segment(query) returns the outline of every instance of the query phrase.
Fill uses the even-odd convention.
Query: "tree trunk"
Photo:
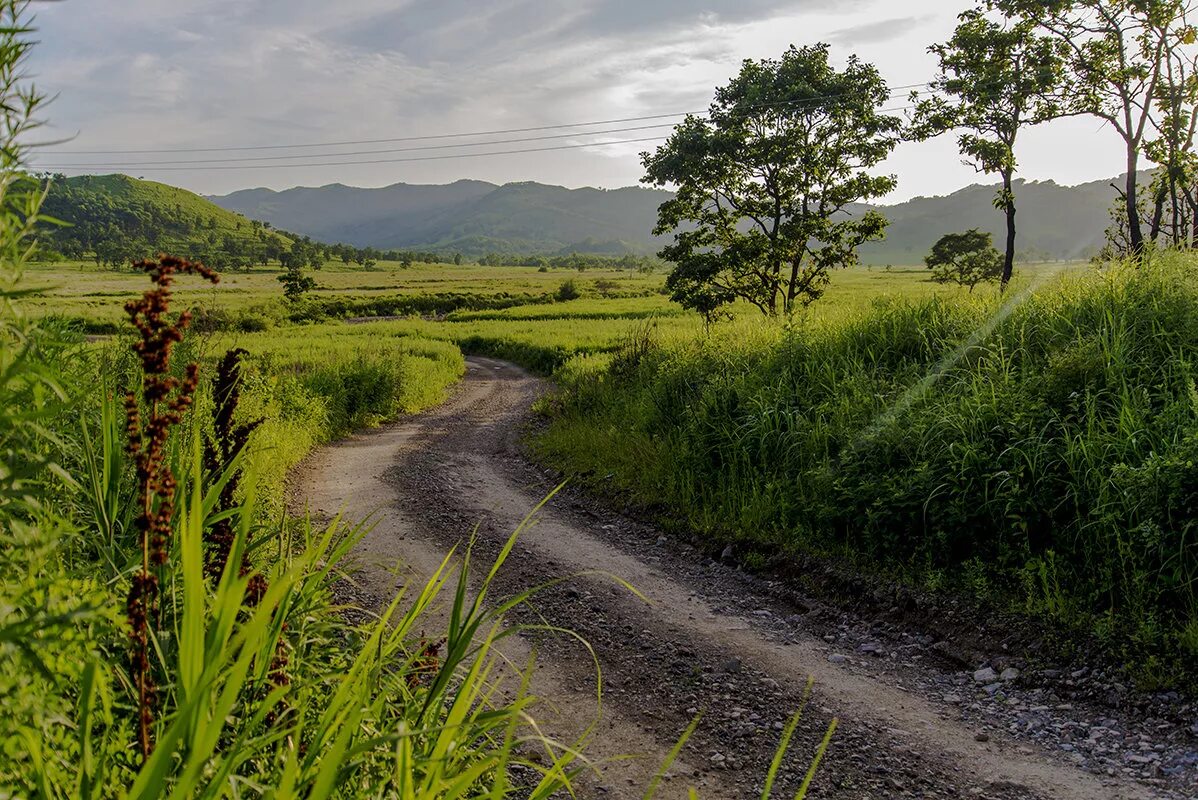
[[[1171,200],[1172,223],[1171,240],[1171,246],[1176,249],[1180,249],[1181,245],[1181,225],[1180,208],[1175,177],[1171,176],[1169,182],[1169,188]]]
[[[787,294],[785,311],[788,315],[792,312],[800,266],[800,257],[797,256],[792,259],[791,266],[791,274]]]
[[[1154,198],[1153,214],[1150,231],[1150,240],[1155,244],[1158,240],[1163,219],[1163,213],[1166,196],[1166,187],[1163,182],[1158,189]]]
[[[1006,170],[1002,173],[1005,198],[1004,208],[1006,217],[1006,225],[1007,229],[1005,255],[1001,283],[1001,290],[1005,291],[1012,277],[1016,242],[1016,226],[1015,221],[1016,209],[1014,199],[1012,175],[1012,170]]]
[[[1132,256],[1138,258],[1144,254],[1144,240],[1138,208],[1137,197],[1138,184],[1137,175],[1139,154],[1137,148],[1129,144],[1128,150],[1127,165],[1128,170],[1125,197],[1125,205],[1128,224],[1129,242]]]
[[[1194,197],[1193,192],[1188,195],[1191,206],[1192,215],[1191,228],[1190,232],[1193,249],[1198,249],[1198,197]]]

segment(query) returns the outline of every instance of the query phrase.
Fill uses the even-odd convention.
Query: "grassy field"
[[[398,333],[456,343],[470,351],[507,357],[544,372],[552,372],[574,355],[609,352],[638,324],[653,324],[661,335],[687,338],[702,334],[702,321],[671,302],[664,291],[664,275],[600,269],[576,270],[419,263],[409,268],[385,261],[373,272],[332,262],[314,274],[320,287],[295,305],[284,301],[276,268],[225,274],[218,286],[180,285],[176,298],[197,313],[200,327],[254,333],[296,323],[326,323],[304,335],[309,339],[330,335],[340,339]],[[36,293],[24,303],[30,315],[63,318],[93,334],[119,331],[124,321],[123,303],[139,294],[143,278],[126,271],[101,270],[89,263],[31,265],[26,272],[26,284]],[[836,273],[827,295],[806,313],[822,319],[855,309],[867,309],[881,297],[921,298],[937,294],[960,294],[962,290],[934,285],[923,267],[896,268],[862,267]],[[365,329],[339,330],[343,318],[372,317],[380,313],[405,319],[370,323]],[[739,307],[728,325],[762,328],[758,313],[750,307]],[[562,303],[555,296],[565,281],[573,281],[582,297]]]
[[[663,277],[615,270],[551,270],[540,273],[536,268],[460,266],[449,264],[417,264],[405,269],[398,262],[382,262],[371,272],[356,266],[347,267],[338,262],[329,262],[322,270],[312,272],[319,287],[305,299],[311,304],[330,299],[375,299],[396,296],[434,296],[447,295],[552,297],[564,280],[573,277],[583,292],[597,295],[596,281],[611,283],[613,294],[653,295],[661,285]],[[145,278],[126,270],[100,269],[88,262],[33,264],[26,270],[25,285],[37,294],[25,303],[28,314],[59,316],[92,324],[117,322],[123,319],[122,304],[140,293]],[[217,286],[180,286],[177,296],[180,304],[225,312],[255,312],[269,322],[280,320],[292,311],[283,300],[280,269],[256,267],[248,272],[225,273]]]

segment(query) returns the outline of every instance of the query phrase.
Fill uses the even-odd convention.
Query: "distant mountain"
[[[502,185],[466,180],[447,185],[398,184],[373,190],[339,185],[284,190],[254,189],[208,198],[223,208],[328,242],[343,242],[362,247],[413,249],[478,256],[490,252],[540,254],[581,253],[643,254],[658,251],[663,241],[651,235],[658,206],[671,196],[668,192],[637,187],[608,190],[589,188],[574,189],[529,182]],[[1017,190],[1019,249],[1024,258],[1086,258],[1101,247],[1114,192],[1107,180],[1067,188],[1054,182],[1018,182]],[[945,197],[921,197],[890,206],[874,206],[891,221],[886,240],[862,248],[863,259],[871,263],[918,263],[942,234],[976,227],[993,233],[1000,244],[1005,230],[1004,216],[992,207],[997,186],[972,185]],[[860,212],[872,206],[860,205],[853,210]]]
[[[1109,220],[1109,210],[1117,196],[1111,182],[1122,184],[1122,180],[1114,178],[1073,186],[1063,186],[1051,181],[1030,182],[1016,181],[1016,217],[1018,254],[1025,259],[1078,259],[1091,257],[1102,247]],[[861,250],[863,259],[872,263],[918,263],[942,234],[976,228],[993,234],[996,245],[1001,249],[1006,237],[1005,216],[993,207],[998,185],[973,185],[943,197],[918,197],[903,203],[889,206],[875,206],[890,222],[885,240],[865,245]],[[1141,180],[1147,184],[1151,177],[1146,173]]]
[[[223,208],[328,242],[344,242],[365,248],[427,250],[476,256],[491,252],[551,254],[577,252],[622,254],[655,252],[662,243],[650,235],[658,206],[671,196],[668,192],[632,187],[614,190],[588,188],[574,189],[528,182],[498,185],[476,181],[460,181],[445,186],[398,184],[376,189],[359,189],[336,184],[315,188],[296,188],[278,192],[267,189],[251,189],[209,199]]]

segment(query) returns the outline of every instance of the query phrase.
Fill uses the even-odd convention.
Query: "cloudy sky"
[[[935,66],[925,47],[946,37],[967,0],[508,0],[67,0],[36,5],[40,41],[30,67],[43,90],[58,96],[47,112],[53,136],[74,139],[40,154],[37,164],[70,173],[121,171],[211,194],[258,186],[277,188],[335,183],[374,187],[396,182],[443,183],[465,178],[611,187],[635,184],[641,176],[638,153],[666,134],[672,118],[459,138],[415,138],[645,117],[705,109],[716,86],[730,79],[742,59],[778,56],[789,45],[829,41],[838,60],[854,53],[877,64],[893,87],[928,82]],[[1119,174],[1121,143],[1097,123],[1084,118],[1057,123],[1029,133],[1019,154],[1024,177],[1075,183]],[[978,180],[948,139],[902,146],[886,166],[900,178],[893,202],[917,195],[944,194]],[[464,154],[532,149],[541,151],[476,157]],[[894,108],[907,105],[905,90],[896,94]],[[131,150],[175,152],[82,153]]]

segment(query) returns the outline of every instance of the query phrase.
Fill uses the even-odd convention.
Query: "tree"
[[[1058,42],[1036,33],[1036,24],[1024,18],[1000,25],[976,9],[962,13],[951,40],[928,48],[939,60],[939,73],[928,86],[931,91],[945,94],[918,103],[912,128],[913,139],[925,139],[956,128],[966,131],[958,136],[959,150],[979,172],[1000,174],[1003,185],[995,199],[995,206],[1006,215],[1006,243],[1000,283],[1004,290],[1012,277],[1016,246],[1016,208],[1013,176],[1017,168],[1015,146],[1022,128],[1052,119],[1058,113],[1054,95],[1063,80],[1063,48]]]
[[[1126,180],[1120,196],[1125,210],[1130,252],[1138,256],[1144,252],[1144,238],[1138,199],[1138,168],[1145,137],[1152,127],[1154,104],[1169,49],[1169,32],[1182,22],[1190,0],[989,0],[1010,17],[1026,19],[1054,38],[1066,52],[1066,70],[1070,83],[1066,104],[1059,110],[1062,115],[1090,114],[1106,122],[1124,139],[1126,157]]]
[[[933,272],[932,279],[939,283],[956,283],[962,286],[968,286],[971,293],[977,284],[984,282],[1006,281],[1009,277],[1005,273],[1003,256],[994,248],[991,234],[972,229],[963,233],[949,233],[935,243],[929,255],[925,257],[925,263]]]
[[[1149,237],[1155,245],[1164,232],[1169,243],[1174,248],[1198,243],[1198,206],[1193,188],[1198,181],[1198,155],[1194,151],[1195,135],[1198,128],[1198,52],[1195,48],[1198,32],[1183,19],[1170,25],[1164,33],[1166,44],[1163,73],[1155,96],[1157,137],[1146,143],[1145,152],[1149,159],[1161,167],[1155,171],[1152,188],[1153,204]],[[1167,220],[1164,213],[1167,204],[1170,212]]]
[[[312,277],[302,274],[302,264],[292,263],[278,279],[284,286],[284,294],[288,301],[294,302],[299,300],[304,294],[317,286],[316,282]]]
[[[853,217],[845,213],[852,203],[884,195],[895,187],[895,177],[870,174],[899,140],[901,121],[878,111],[891,94],[877,69],[851,56],[842,72],[830,65],[827,44],[796,49],[793,45],[779,60],[745,61],[737,77],[717,92],[707,119],[690,115],[655,153],[642,155],[648,185],[676,186],[675,197],[660,206],[656,235],[674,232],[674,240],[659,255],[675,265],[666,282],[676,302],[708,314],[740,297],[767,314],[788,313],[819,298],[827,282],[829,269],[856,263],[858,245],[881,237],[887,221],[874,211]]]

